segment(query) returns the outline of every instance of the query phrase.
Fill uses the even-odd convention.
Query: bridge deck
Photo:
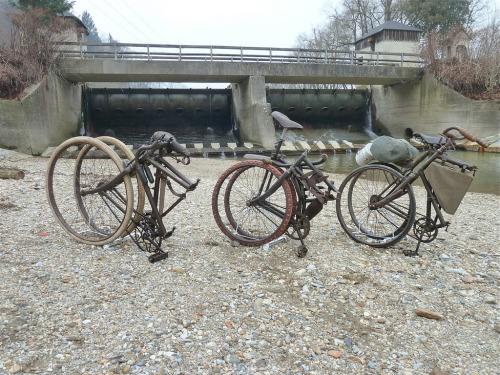
[[[422,79],[422,69],[418,68],[391,66],[347,65],[294,63],[231,62],[171,61],[145,61],[98,59],[66,59],[61,62],[60,71],[65,78],[74,82],[232,82],[237,83],[250,76],[264,76],[267,83],[293,83],[316,84],[322,83],[337,84],[362,84],[387,85]]]
[[[345,84],[392,84],[421,79],[420,56],[415,54],[365,51],[254,47],[179,45],[118,44],[92,44],[62,43],[61,48],[64,58],[60,67],[63,74],[68,80],[76,82],[224,82],[238,83],[250,76],[263,76],[266,83]]]

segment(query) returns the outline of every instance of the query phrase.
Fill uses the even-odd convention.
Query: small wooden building
[[[403,24],[395,21],[387,21],[387,22],[369,31],[355,42],[356,57],[369,60],[374,60],[374,54],[363,54],[362,51],[373,52],[390,52],[399,53],[418,54],[420,51],[420,38],[423,30]],[[414,65],[418,65],[417,61]]]

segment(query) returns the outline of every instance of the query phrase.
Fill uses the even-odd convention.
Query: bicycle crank
[[[413,229],[416,236],[421,242],[426,243],[432,242],[437,236],[438,230],[433,220],[424,217],[415,221]]]
[[[290,222],[290,226],[286,234],[291,238],[297,240],[303,239],[307,237],[310,231],[310,221],[306,215],[301,213],[296,213],[293,218]]]

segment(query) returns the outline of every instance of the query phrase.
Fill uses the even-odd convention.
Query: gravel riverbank
[[[195,159],[183,170],[188,176],[201,179],[199,187],[165,219],[168,226],[177,225],[176,233],[167,241],[170,258],[152,265],[131,241],[122,241],[102,247],[89,246],[73,241],[57,224],[46,201],[44,175],[48,159],[32,157],[24,158],[8,153],[0,156],[0,166],[15,166],[24,170],[25,179],[0,181],[0,374],[299,374],[498,374],[500,370],[500,318],[499,314],[500,256],[500,200],[498,196],[468,193],[454,217],[448,232],[440,232],[434,243],[422,245],[420,257],[404,257],[402,250],[415,248],[415,240],[405,241],[390,249],[374,249],[354,243],[344,235],[338,223],[333,205],[329,205],[313,220],[311,234],[306,239],[310,253],[304,258],[297,258],[292,251],[299,243],[290,240],[268,248],[234,247],[222,234],[212,218],[210,203],[212,189],[219,176],[234,160]],[[344,176],[331,176],[338,186]]]

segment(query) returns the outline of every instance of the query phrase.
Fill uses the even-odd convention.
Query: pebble
[[[369,299],[375,299],[377,296],[377,294],[372,292],[370,292],[366,294],[366,297]]]
[[[422,308],[417,308],[415,311],[416,315],[422,317],[424,317],[428,319],[440,320],[444,317],[440,314],[436,312],[432,311],[428,309]]]
[[[334,350],[330,350],[326,353],[330,356],[336,358],[340,358],[342,355],[343,354],[339,351]]]
[[[184,274],[185,272],[183,268],[182,267],[176,266],[177,267],[172,267],[171,271],[178,274]]]
[[[195,158],[181,171],[188,176],[201,179],[199,186],[164,219],[167,227],[176,226],[175,234],[162,242],[170,257],[152,265],[130,239],[120,239],[105,247],[87,245],[77,242],[64,232],[54,218],[47,203],[44,181],[47,159],[34,157],[13,162],[0,162],[26,171],[24,180],[0,180],[0,373],[74,374],[192,374],[360,374],[369,373],[428,374],[438,366],[449,373],[494,374],[498,369],[489,348],[496,348],[500,326],[497,307],[499,288],[497,214],[500,210],[500,199],[490,195],[468,193],[451,222],[448,231],[440,231],[435,242],[421,245],[419,258],[404,257],[402,251],[416,247],[416,241],[410,238],[390,248],[373,249],[349,240],[338,224],[334,206],[328,205],[311,223],[311,231],[305,240],[309,250],[306,258],[298,258],[291,251],[297,244],[291,239],[262,251],[262,247],[233,246],[216,225],[211,210],[211,195],[220,173],[237,161],[230,159]],[[417,185],[413,187],[420,207],[425,207],[425,192]],[[427,308],[437,320],[428,320],[416,314],[418,308]],[[477,235],[477,254],[467,244],[471,234]],[[337,187],[345,176],[329,173]],[[72,196],[72,185],[68,182],[67,195]],[[73,175],[70,167],[62,177]]]
[[[239,357],[235,355],[229,355],[227,361],[228,363],[237,364],[241,362]]]
[[[465,283],[472,283],[477,281],[476,278],[475,278],[468,274],[465,274],[462,279]]]
[[[283,316],[279,317],[278,319],[284,326],[288,326],[291,322],[287,317]]]
[[[432,369],[432,372],[431,370],[430,375],[448,375],[448,373],[439,369]]]
[[[495,297],[493,296],[486,296],[484,299],[485,303],[492,304],[497,304],[497,301]]]
[[[467,271],[462,268],[446,268],[446,271],[450,273],[459,274],[467,274]]]
[[[14,374],[15,374],[19,373],[22,369],[22,367],[18,364],[14,364],[13,366],[8,369],[9,373]]]
[[[419,335],[416,337],[416,341],[422,343],[426,343],[428,341],[428,337],[425,335]]]

